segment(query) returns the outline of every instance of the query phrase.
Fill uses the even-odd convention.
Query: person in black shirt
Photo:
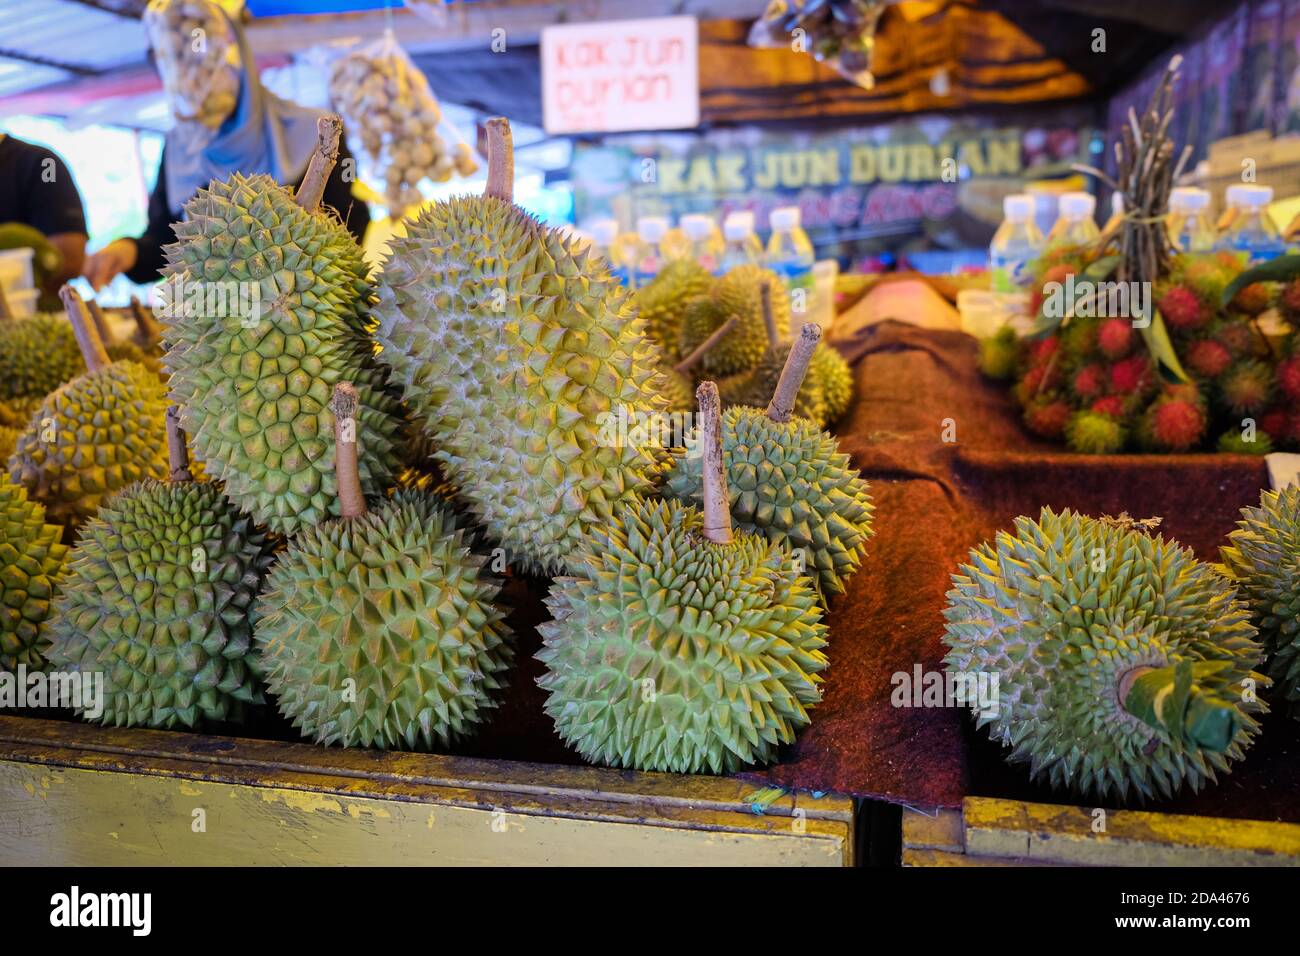
[[[45,236],[62,257],[61,273],[46,277],[47,293],[56,290],[64,281],[81,274],[87,240],[87,226],[81,197],[68,167],[56,153],[44,147],[0,134],[0,223],[18,222],[34,228]]]
[[[225,179],[236,172],[246,175],[267,174],[282,184],[298,188],[317,140],[316,122],[323,113],[280,99],[262,86],[244,31],[223,9],[208,0],[203,44],[193,42],[193,28],[178,4],[151,4],[144,19],[176,123],[167,134],[156,184],[150,198],[146,231],[139,237],[117,239],[86,259],[84,273],[93,288],[98,290],[123,272],[135,283],[156,281],[164,264],[164,247],[175,241],[172,225],[183,218],[183,205],[213,179]],[[356,166],[342,141],[338,158],[324,192],[322,205],[335,210],[360,243],[370,220],[367,206],[350,195]],[[194,9],[195,0],[188,0],[185,9]]]

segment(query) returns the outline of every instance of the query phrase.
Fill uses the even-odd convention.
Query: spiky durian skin
[[[843,593],[845,581],[859,568],[871,530],[873,508],[867,483],[837,446],[834,438],[806,420],[795,418],[784,424],[777,424],[755,409],[740,407],[725,410],[722,417],[722,443],[732,520],[741,531],[759,534],[801,556],[821,595]],[[665,493],[684,502],[699,503],[702,499],[702,459],[695,449],[697,436],[692,435],[686,449],[675,449],[665,485]]]
[[[655,367],[662,377],[659,381],[659,392],[667,404],[667,411],[672,412],[686,413],[694,410],[696,403],[691,381],[685,376],[679,373],[670,365],[662,363]]]
[[[307,737],[321,744],[423,750],[440,748],[469,733],[496,704],[490,694],[501,687],[512,656],[503,611],[495,604],[502,582],[484,571],[485,558],[470,551],[472,541],[442,500],[423,491],[401,491],[360,518],[334,520],[300,533],[274,567],[256,609],[256,640],[266,681],[281,711]]]
[[[1243,507],[1237,529],[1230,533],[1228,546],[1221,549],[1222,557],[1251,613],[1269,655],[1269,671],[1277,690],[1290,704],[1291,714],[1300,718],[1300,487],[1290,485],[1280,491],[1263,490],[1259,507]]]
[[[7,465],[13,478],[25,485],[32,496],[44,503],[51,518],[64,524],[77,522],[93,515],[105,498],[141,479],[162,477],[168,472],[164,415],[168,404],[166,389],[158,377],[135,362],[115,362],[98,371],[84,374],[58,389],[42,402],[18,441]]]
[[[1264,711],[1262,702],[1243,700],[1231,745],[1223,753],[1201,748],[1154,728],[1124,710],[1118,691],[1122,677],[1137,666],[1163,667],[1185,661],[1220,661],[1224,669],[1206,681],[1207,688],[1228,699],[1243,699],[1243,680],[1266,681],[1252,671],[1262,655],[1255,631],[1228,581],[1179,545],[1108,521],[1044,508],[1039,519],[1016,518],[1015,533],[1004,532],[973,550],[948,593],[945,666],[958,674],[996,674],[999,688],[996,714],[976,710],[978,727],[988,727],[991,739],[1011,748],[1009,760],[1028,763],[1031,778],[1097,798],[1134,794],[1141,800],[1170,797],[1185,785],[1197,790],[1241,757],[1260,727],[1252,715]]]
[[[733,375],[753,368],[770,348],[761,306],[761,284],[769,283],[774,322],[778,335],[784,335],[790,327],[790,300],[783,281],[772,271],[753,264],[735,267],[713,283],[708,294],[690,301],[683,318],[680,347],[681,354],[688,354],[733,315],[737,317],[737,324],[701,359],[700,368],[706,373],[719,376]]]
[[[787,342],[767,350],[754,368],[718,382],[719,395],[725,405],[742,405],[761,409],[766,408],[774,394],[792,344]],[[825,425],[829,417],[829,411],[821,381],[810,368],[795,397],[794,414],[812,422],[820,428]]]
[[[687,303],[694,298],[707,293],[713,280],[709,272],[691,258],[674,259],[666,264],[651,283],[634,292],[634,303],[645,326],[647,336],[660,346],[670,359],[676,357],[681,334],[682,321]]]
[[[188,300],[161,315],[171,396],[182,408],[181,422],[207,475],[224,483],[226,494],[238,506],[275,531],[289,533],[339,513],[330,400],[335,383],[348,382],[356,387],[359,405],[356,420],[361,485],[365,493],[379,493],[389,485],[398,469],[396,437],[401,422],[397,399],[385,392],[385,380],[364,330],[369,287],[358,273],[359,253],[329,217],[304,211],[288,191],[268,177],[234,175],[228,182],[215,181],[185,205],[187,220],[176,225],[178,242],[168,248],[168,273],[188,295],[194,289],[221,291],[240,281],[259,291],[259,315],[248,316],[212,297],[214,316]]]
[[[821,388],[826,408],[825,419],[826,423],[834,422],[847,410],[852,401],[854,390],[854,381],[852,369],[839,351],[821,341],[813,353],[808,374],[816,379]]]
[[[46,654],[54,670],[105,675],[102,723],[115,726],[195,727],[202,721],[239,721],[251,705],[264,703],[253,658],[250,611],[272,559],[268,536],[228,503],[214,484],[145,480],[112,497],[82,529],[69,559],[49,629],[50,644]]]
[[[14,671],[20,664],[32,669],[44,667],[44,661],[38,649],[46,629],[58,580],[69,550],[61,541],[62,528],[45,524],[45,511],[38,502],[28,500],[26,489],[12,481],[6,473],[0,471],[0,670]]]
[[[674,501],[634,501],[584,546],[578,575],[556,579],[546,602],[554,619],[538,628],[545,645],[537,655],[548,670],[537,682],[549,693],[545,707],[561,737],[593,763],[644,770],[723,773],[770,760],[779,746],[793,741],[796,731],[809,723],[808,709],[820,701],[826,630],[812,585],[782,548],[762,537],[740,532],[730,544],[715,544],[704,538],[702,516],[693,508]]]
[[[630,427],[665,410],[654,365],[660,352],[647,339],[624,290],[601,258],[587,255],[510,203],[491,197],[463,197],[426,207],[392,248],[381,277],[377,335],[383,360],[436,447],[446,476],[494,540],[505,547],[512,563],[549,572],[564,568],[589,530],[610,520],[614,507],[653,486],[664,454],[650,442],[624,440],[618,425],[623,415]]]
[[[86,370],[70,323],[58,314],[39,314],[28,318],[0,323],[0,399],[42,398]]]

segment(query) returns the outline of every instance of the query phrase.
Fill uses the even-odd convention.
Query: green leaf
[[[1300,276],[1300,255],[1285,255],[1273,259],[1241,273],[1226,287],[1222,296],[1221,304],[1227,306],[1242,289],[1257,282],[1286,282]]]
[[[1190,380],[1179,360],[1171,341],[1159,310],[1153,308],[1150,324],[1145,328],[1139,329],[1149,351],[1156,363],[1159,374],[1168,382],[1187,384]]]
[[[1115,270],[1121,260],[1119,255],[1102,256],[1086,266],[1079,277],[1091,281],[1101,281],[1107,279]]]

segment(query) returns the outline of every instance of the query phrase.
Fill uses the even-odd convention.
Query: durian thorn
[[[189,458],[185,435],[180,422],[180,405],[170,405],[166,411],[165,418],[169,465],[168,482],[186,482],[193,481],[193,475],[189,468]]]
[[[738,316],[733,315],[701,343],[687,356],[674,366],[674,371],[684,375],[692,368],[724,337],[735,327],[739,320]]]
[[[144,307],[137,295],[132,295],[130,302],[131,312],[137,326],[137,342],[144,347],[150,347],[158,343],[161,337],[161,331],[150,310]]]
[[[306,172],[295,196],[296,203],[307,212],[315,212],[320,206],[325,188],[338,156],[342,122],[337,114],[329,114],[319,118],[317,122],[318,144],[312,155]]]
[[[1205,661],[1196,664],[1184,660],[1176,665],[1159,668],[1148,666],[1134,667],[1121,675],[1117,688],[1124,710],[1142,722],[1185,743],[1208,751],[1223,752],[1232,744],[1240,720],[1237,708],[1230,700],[1219,699],[1199,685],[1196,678],[1217,668],[1219,662]]]
[[[760,286],[760,294],[761,310],[769,347],[776,347],[781,341],[776,326],[773,312],[770,282],[764,281]]]
[[[716,384],[710,380],[700,384],[696,391],[700,420],[699,424],[700,452],[702,459],[703,508],[703,534],[709,541],[720,544],[732,543],[733,537],[722,445],[720,401]]]
[[[351,383],[341,382],[334,386],[331,408],[335,417],[335,468],[340,509],[343,518],[356,518],[366,515],[367,509],[359,478],[357,439],[357,422],[358,399],[356,390]]]
[[[80,296],[74,288],[66,284],[60,288],[59,294],[64,304],[80,350],[88,372],[98,371],[108,366],[110,362],[102,341],[99,336]]]
[[[0,283],[0,321],[8,321],[16,318],[7,299],[2,283]]]
[[[765,413],[770,420],[779,424],[789,422],[794,410],[797,396],[804,380],[814,352],[821,338],[821,328],[815,323],[810,322],[803,325],[799,336],[792,346],[784,364],[774,393]]]
[[[97,334],[106,347],[112,339],[104,311],[95,298],[90,299],[86,300],[85,304],[95,325]]]
[[[508,119],[502,117],[492,117],[485,122],[486,150],[488,165],[487,182],[484,195],[497,198],[507,202],[513,202],[513,183],[514,175],[512,134]]]

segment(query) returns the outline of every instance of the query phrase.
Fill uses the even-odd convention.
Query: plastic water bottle
[[[1210,194],[1207,190],[1188,187],[1182,187],[1171,190],[1169,201],[1169,213],[1166,219],[1167,232],[1171,242],[1178,251],[1188,253],[1199,253],[1212,250],[1215,243],[1215,233],[1208,215]]]
[[[701,214],[690,214],[682,216],[679,224],[690,243],[690,256],[702,267],[711,273],[716,273],[719,268],[724,250],[724,240],[714,221],[710,216]]]
[[[1048,247],[1073,247],[1084,246],[1095,241],[1101,235],[1094,218],[1096,202],[1095,197],[1086,192],[1077,191],[1061,194],[1058,203],[1058,216],[1048,235],[1047,242]]]
[[[800,224],[800,211],[798,207],[789,206],[773,209],[769,221],[772,232],[767,245],[766,256],[767,266],[784,280],[792,296],[793,312],[799,315],[810,309],[814,285],[813,269],[815,254],[812,245]],[[803,289],[802,306],[795,292],[799,289]]]
[[[1042,251],[1044,240],[1034,220],[1034,199],[1026,194],[1013,194],[1005,197],[1003,202],[1004,220],[994,235],[990,248],[990,265],[993,291],[1008,293],[1022,291],[1030,282],[1029,265]]]
[[[1267,206],[1273,201],[1272,187],[1256,185],[1237,184],[1228,188],[1226,195],[1227,203],[1235,212],[1228,227],[1219,237],[1218,248],[1230,251],[1247,253],[1250,265],[1270,260],[1285,253],[1285,244],[1267,212]]]
[[[647,216],[637,220],[637,241],[635,245],[632,264],[632,284],[634,288],[641,288],[650,283],[658,273],[663,263],[663,254],[660,245],[669,228],[668,219],[657,216]]]
[[[745,264],[760,264],[763,258],[763,246],[753,230],[754,219],[753,214],[748,212],[735,212],[728,215],[724,221],[723,230],[725,245],[716,275],[724,274],[731,269]]]
[[[623,285],[629,284],[629,274],[626,265],[617,254],[615,244],[619,230],[617,221],[613,219],[601,219],[589,223],[588,231],[592,238],[593,250],[608,260],[612,272]]]

